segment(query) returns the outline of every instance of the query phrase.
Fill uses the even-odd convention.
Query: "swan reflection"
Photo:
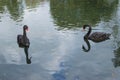
[[[33,57],[29,57],[28,48],[29,47],[25,47],[24,50],[26,57],[26,62],[27,64],[31,64],[31,58]]]
[[[90,51],[91,47],[91,46],[87,38],[84,37],[84,41],[86,42],[88,48],[85,48],[84,44],[83,46],[82,44],[82,50],[83,48],[84,52],[86,52]]]

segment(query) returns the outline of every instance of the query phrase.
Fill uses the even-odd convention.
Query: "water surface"
[[[0,32],[0,80],[119,80],[120,78],[119,72],[120,66],[120,38],[119,39],[120,28],[119,23],[120,25],[120,5],[119,7],[120,1],[118,0],[95,0],[97,1],[89,0],[4,0],[0,0],[0,23],[1,27]],[[111,33],[110,39],[99,43],[95,43],[89,40],[91,47],[90,51],[86,52],[82,49],[82,45],[87,46],[82,37],[87,33],[82,31],[82,25],[87,24],[92,26],[94,32],[98,31],[103,32]],[[17,34],[23,34],[22,29],[25,24],[29,26],[29,31],[26,33],[30,40],[30,44],[28,57],[32,57],[31,60],[31,64],[27,64],[26,56],[24,52],[24,48],[19,48],[17,44]]]

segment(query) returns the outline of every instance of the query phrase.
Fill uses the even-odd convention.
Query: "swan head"
[[[28,26],[26,25],[24,25],[23,28],[25,31],[28,31]]]
[[[83,29],[84,31],[86,27],[90,27],[90,25],[83,25]]]

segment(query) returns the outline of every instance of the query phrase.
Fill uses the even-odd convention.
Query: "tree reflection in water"
[[[113,29],[113,34],[114,40],[115,50],[113,51],[114,53],[114,58],[112,58],[112,61],[115,68],[119,67],[120,65],[120,37],[119,39],[120,34],[119,29],[120,31],[119,26],[120,25],[114,25],[112,31]]]
[[[109,21],[110,20],[115,9],[118,3],[118,0],[114,0],[114,1],[110,3],[109,1],[103,0],[50,0],[50,8],[51,14],[54,20],[54,22],[58,27],[59,30],[66,29],[66,28],[69,29],[73,29],[78,28],[82,25],[88,23],[86,24],[90,24],[94,26],[95,25],[101,21],[101,19],[105,21]]]
[[[39,4],[45,1],[43,0],[1,0],[0,3],[0,13],[3,14],[7,12],[8,16],[15,21],[19,22],[23,20],[24,16],[24,10],[27,9],[31,9],[35,8],[39,5],[41,5]]]
[[[115,58],[112,59],[114,66],[115,67],[116,67],[120,66],[120,46],[118,49],[114,50],[114,52]]]

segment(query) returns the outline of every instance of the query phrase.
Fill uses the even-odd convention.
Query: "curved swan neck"
[[[89,29],[86,35],[84,36],[88,38],[90,34],[92,29],[91,30],[91,26],[87,25],[86,24],[85,28],[88,27],[89,27]]]
[[[28,30],[28,26],[26,25],[24,25],[23,28],[23,35],[26,36],[26,30]]]

